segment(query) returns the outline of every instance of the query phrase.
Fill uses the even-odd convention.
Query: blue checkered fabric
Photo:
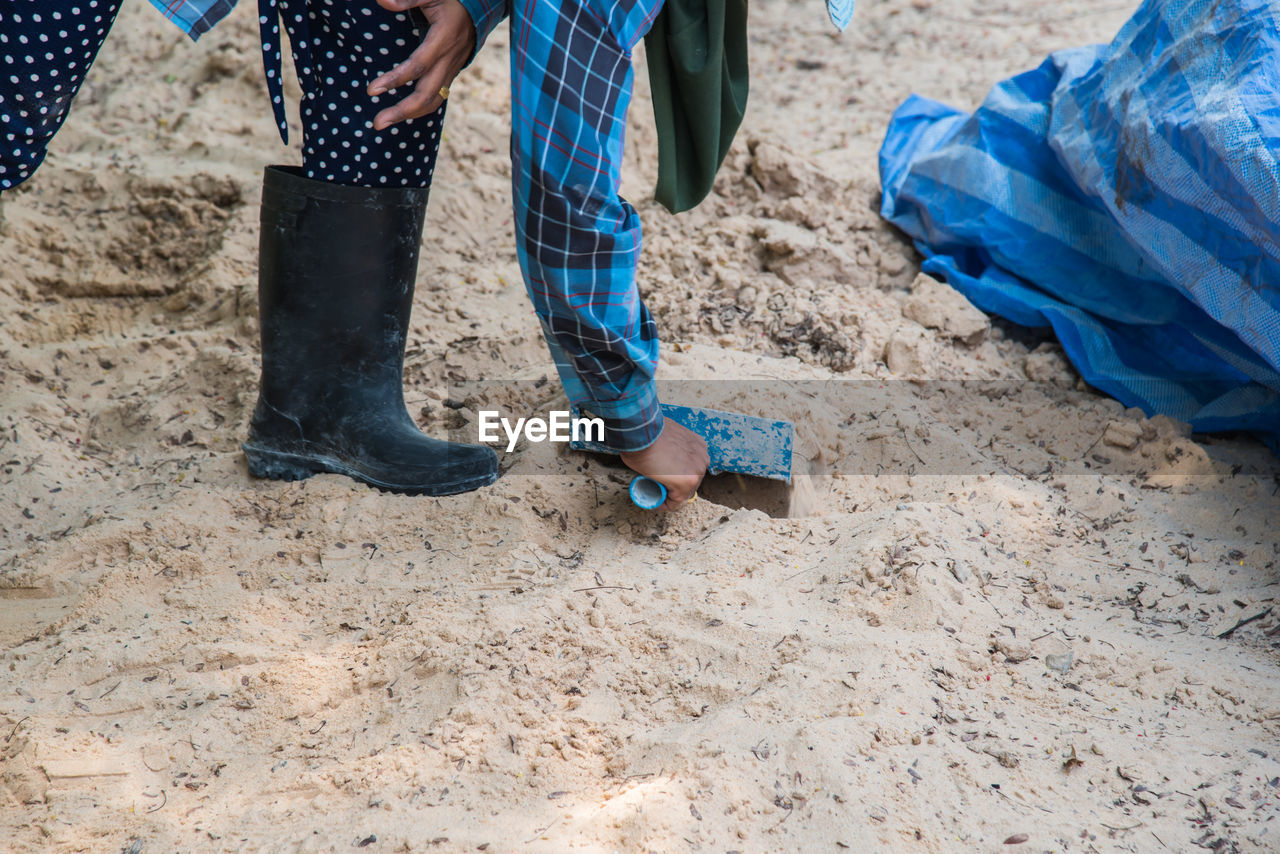
[[[177,25],[195,41],[226,16],[235,6],[237,0],[149,0],[152,4],[167,18]]]
[[[476,34],[476,43],[475,52],[477,55],[490,34],[509,13],[508,0],[459,0],[472,19]]]
[[[518,253],[527,288],[570,401],[577,411],[602,418],[606,426],[604,445],[616,451],[639,450],[653,443],[663,428],[654,382],[658,354],[657,329],[637,290],[636,271],[641,245],[641,224],[635,209],[619,195],[625,119],[633,84],[631,51],[651,26],[663,0],[566,0],[556,3],[514,0],[511,11],[512,145],[514,218]]]

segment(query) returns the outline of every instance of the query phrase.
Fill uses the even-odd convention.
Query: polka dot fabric
[[[72,101],[115,19],[121,0],[0,0],[0,192],[16,186],[32,175],[44,159],[48,145],[65,120]]]
[[[377,132],[372,127],[373,116],[409,93],[409,87],[376,97],[366,95],[368,83],[409,56],[425,37],[425,26],[408,13],[390,13],[373,3],[344,0],[280,0],[278,7],[293,49],[295,66],[304,94],[301,106],[304,169],[308,178],[346,185],[365,186],[426,187],[431,184],[445,111],[444,105],[433,113]],[[277,18],[261,9],[260,23],[269,87],[277,121],[285,135],[280,85],[280,45]]]
[[[282,87],[280,21],[288,32],[302,89],[303,165],[308,178],[353,186],[429,187],[436,160],[445,109],[380,131],[372,130],[373,116],[409,93],[409,88],[371,98],[365,93],[368,83],[410,55],[425,35],[425,25],[408,13],[390,13],[368,0],[259,0],[259,17],[268,87],[277,124],[286,136]],[[17,186],[36,172],[117,15],[121,0],[0,0],[0,192]]]

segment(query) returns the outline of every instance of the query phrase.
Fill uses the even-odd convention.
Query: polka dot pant
[[[121,0],[0,0],[0,191],[17,186],[33,174],[43,160],[48,145],[67,116],[68,109],[117,14]]]
[[[407,57],[425,36],[425,25],[409,13],[388,13],[371,0],[263,0],[261,20],[268,85],[280,120],[283,104],[280,88],[280,35],[275,6],[288,31],[302,89],[303,167],[312,179],[357,186],[426,187],[431,183],[445,109],[375,132],[371,123],[376,113],[410,93],[409,87],[373,98],[364,93],[369,82]],[[36,172],[117,15],[121,0],[0,0],[0,192],[17,186]]]
[[[294,62],[304,93],[301,108],[303,131],[303,165],[308,177],[334,183],[361,186],[425,187],[431,184],[445,111],[444,104],[433,113],[377,132],[371,128],[374,115],[411,93],[411,86],[373,98],[365,93],[370,81],[407,58],[425,37],[425,24],[411,14],[387,12],[371,0],[277,0],[293,49]],[[264,32],[263,42],[269,85],[274,71],[280,67],[279,38],[275,20],[261,21]],[[279,96],[278,87],[271,86],[273,99]]]

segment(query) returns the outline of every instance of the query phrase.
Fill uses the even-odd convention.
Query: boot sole
[[[410,495],[443,496],[467,492],[494,483],[497,479],[497,472],[451,482],[428,484],[400,484],[385,482],[369,476],[333,458],[321,456],[305,456],[264,449],[244,444],[242,448],[246,457],[250,473],[255,477],[274,480],[295,481],[308,478],[315,474],[330,473],[346,476],[386,492]]]

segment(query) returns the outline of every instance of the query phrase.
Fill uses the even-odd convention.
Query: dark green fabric
[[[747,0],[667,0],[645,40],[652,96],[658,134],[659,164],[655,198],[675,214],[693,208],[710,192],[717,171],[743,118],[748,95],[747,34]]]

